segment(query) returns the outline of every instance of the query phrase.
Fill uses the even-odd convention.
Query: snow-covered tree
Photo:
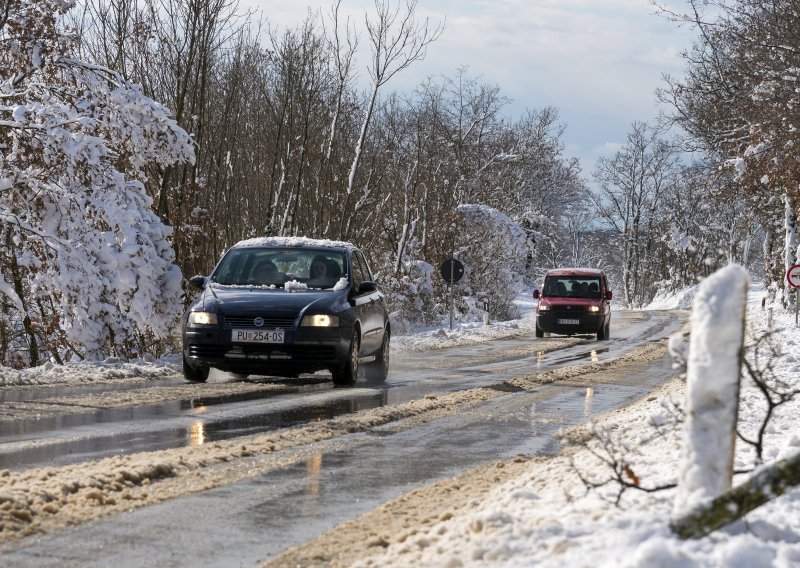
[[[778,287],[784,288],[786,264],[793,255],[785,253],[796,227],[800,197],[800,161],[797,110],[800,106],[800,51],[798,47],[800,23],[800,0],[688,0],[686,13],[679,13],[662,6],[662,12],[682,25],[693,24],[699,33],[691,51],[685,55],[687,73],[680,79],[668,78],[668,87],[660,92],[660,98],[674,108],[673,119],[689,134],[695,149],[703,151],[712,163],[734,174],[728,190],[732,196],[745,194],[756,197],[760,203],[756,212],[771,211],[772,218],[760,219],[766,230],[765,257],[765,281]],[[770,206],[777,200],[794,204],[784,219],[785,210]],[[784,229],[775,227],[777,221]]]
[[[165,337],[172,332],[181,306],[181,275],[169,239],[171,232],[152,211],[152,201],[143,188],[144,170],[151,165],[163,166],[195,160],[190,136],[175,123],[167,109],[143,94],[140,88],[112,70],[75,58],[77,38],[63,25],[63,16],[74,4],[68,0],[6,0],[0,19],[0,228],[5,247],[0,256],[0,352],[6,363],[35,365],[47,360],[62,361],[67,357],[96,357],[112,354],[141,354],[149,340]]]

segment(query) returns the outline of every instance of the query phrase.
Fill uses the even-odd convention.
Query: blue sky
[[[652,120],[659,112],[653,91],[663,85],[662,74],[681,75],[683,65],[678,53],[690,47],[693,34],[654,14],[649,0],[417,0],[418,17],[446,23],[443,34],[429,49],[426,59],[397,76],[385,87],[386,91],[411,91],[425,76],[454,76],[459,66],[467,66],[469,75],[499,86],[503,94],[514,100],[505,110],[510,117],[519,117],[526,108],[556,107],[567,128],[564,137],[568,153],[581,159],[584,175],[589,178],[598,157],[612,154],[624,141],[631,123],[636,120]],[[328,11],[333,0],[242,0],[242,5],[261,11],[270,23],[280,29],[297,26],[305,19],[308,9]],[[363,30],[363,13],[374,9],[373,0],[343,0],[342,7]],[[362,55],[359,68],[363,72],[365,59]]]

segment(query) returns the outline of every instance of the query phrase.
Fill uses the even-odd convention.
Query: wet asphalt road
[[[589,388],[564,382],[500,396],[470,411],[401,431],[391,424],[307,449],[294,465],[255,478],[145,508],[63,532],[27,540],[0,559],[19,566],[251,566],[423,484],[459,473],[493,459],[558,451],[554,433],[635,399],[676,374],[666,357],[651,364],[645,373]],[[501,385],[507,379],[557,367],[613,358],[678,331],[684,321],[684,313],[648,312],[629,316],[619,312],[610,342],[587,338],[570,347],[543,354],[536,351],[536,342],[547,343],[550,339],[519,338],[394,358],[386,385],[360,384],[354,389],[334,389],[327,381],[311,380],[287,383],[285,391],[257,396],[174,401],[129,409],[112,409],[0,426],[0,468],[19,469],[84,461],[110,455],[199,444],[266,431],[457,390]],[[36,389],[3,393],[20,401],[39,394]],[[61,390],[71,395],[87,387]],[[223,374],[212,380],[234,380]]]

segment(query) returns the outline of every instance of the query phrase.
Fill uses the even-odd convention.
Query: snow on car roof
[[[348,242],[323,239],[316,239],[305,237],[258,237],[240,241],[231,248],[258,247],[311,247],[356,248],[353,244]]]
[[[554,269],[547,271],[546,276],[599,276],[603,273],[600,269],[585,268],[561,268],[557,269]]]

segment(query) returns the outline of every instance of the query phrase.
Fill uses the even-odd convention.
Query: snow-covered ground
[[[533,462],[525,474],[495,488],[489,497],[427,528],[412,532],[400,543],[391,544],[382,554],[361,561],[361,565],[512,566],[548,565],[557,566],[745,566],[800,566],[800,490],[792,491],[753,511],[743,520],[700,540],[680,541],[668,528],[676,490],[649,493],[628,489],[614,506],[619,490],[612,484],[587,493],[582,479],[600,483],[610,471],[582,445],[587,439],[579,429],[568,438],[576,443],[551,460]],[[653,424],[669,425],[671,406],[683,403],[685,389],[682,380],[675,380],[647,399],[604,418],[595,426],[622,446],[630,469],[625,475],[647,488],[672,483],[678,478],[683,437],[680,427],[657,436]],[[129,363],[110,359],[102,363],[46,367],[24,371],[0,370],[0,385],[155,379],[179,372],[177,357]],[[462,325],[393,338],[393,349],[396,353],[473,343],[532,332],[534,303],[526,290],[519,300],[523,318],[510,322]],[[783,355],[774,361],[777,378],[795,386],[800,370],[800,331],[791,316],[776,310],[773,317],[762,306],[764,288],[754,285],[750,290],[748,304],[748,330],[751,337],[772,326]],[[800,450],[800,431],[795,427],[800,401],[794,400],[778,408],[767,433],[764,457],[769,462]],[[753,385],[744,384],[739,409],[740,425],[750,433],[757,427],[765,405]],[[694,297],[695,289],[679,295],[658,298],[650,309],[686,308]],[[752,450],[737,442],[736,469],[746,469],[752,462]],[[733,481],[740,484],[748,474],[740,474]]]
[[[673,510],[674,488],[651,494],[633,489],[624,492],[617,507],[618,487],[611,484],[587,493],[581,478],[597,483],[607,478],[609,470],[580,443],[545,464],[534,464],[527,473],[496,488],[489,497],[471,508],[389,547],[382,555],[365,560],[362,565],[490,566],[624,566],[673,567],[718,566],[747,568],[772,566],[785,567],[800,565],[800,489],[793,490],[748,514],[744,519],[701,539],[681,541],[667,527]],[[605,418],[596,428],[615,440],[629,466],[628,479],[637,479],[643,488],[674,483],[680,468],[683,433],[680,428],[669,430],[665,435],[657,436],[653,424],[667,424],[672,403],[684,403],[685,384],[677,379],[650,398]],[[800,331],[791,315],[775,312],[774,319],[762,307],[764,288],[753,284],[748,297],[748,330],[751,336],[767,329],[770,319],[783,355],[774,361],[777,378],[795,387],[800,369]],[[794,400],[778,408],[768,430],[764,459],[769,461],[785,457],[800,450],[800,435],[796,418],[800,410],[800,400]],[[739,426],[752,433],[760,422],[765,406],[755,387],[745,381],[742,387],[739,409]],[[747,468],[752,462],[752,452],[738,441],[735,468]],[[659,299],[657,308],[680,307],[685,295]],[[740,484],[749,474],[736,475],[733,484]]]

